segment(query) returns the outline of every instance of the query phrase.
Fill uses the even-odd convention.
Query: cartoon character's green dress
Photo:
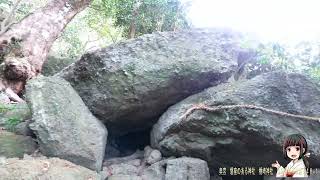
[[[303,159],[299,159],[297,162],[293,163],[293,159],[284,169],[281,165],[278,169],[277,172],[276,177],[308,177],[305,165],[303,161]]]

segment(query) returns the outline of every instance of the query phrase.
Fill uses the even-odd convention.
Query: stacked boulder
[[[320,116],[320,85],[299,74],[289,74],[281,72],[266,73],[251,79],[232,82],[228,80],[238,68],[239,43],[241,36],[234,32],[223,30],[199,30],[159,33],[143,36],[83,55],[80,59],[54,76],[48,77],[40,76],[29,81],[26,86],[26,94],[27,104],[21,104],[22,108],[8,108],[0,114],[0,127],[13,122],[13,115],[17,115],[21,121],[19,130],[14,132],[25,136],[16,136],[0,129],[0,144],[9,144],[8,148],[0,147],[0,167],[1,179],[21,179],[21,174],[27,174],[24,178],[63,179],[71,179],[145,180],[220,180],[229,178],[216,176],[220,167],[270,167],[273,162],[277,160],[283,165],[287,164],[282,157],[282,143],[286,136],[297,133],[302,134],[307,140],[311,154],[310,163],[313,167],[320,167],[320,135],[319,130],[320,122],[296,115]],[[120,157],[105,156],[105,153],[121,154],[116,147],[107,143],[108,130],[112,138],[138,131],[151,128],[151,147],[146,146],[143,151],[138,151],[130,156]],[[16,146],[25,150],[10,154]],[[23,154],[32,154],[19,160],[10,157],[18,157],[22,158]],[[20,105],[4,105],[16,107]]]
[[[79,94],[92,113],[102,121],[107,124],[110,133],[119,135],[152,127],[159,117],[170,105],[174,104],[190,95],[194,94],[201,91],[206,88],[225,82],[231,77],[237,66],[237,56],[239,52],[239,39],[240,35],[230,31],[215,30],[203,30],[199,29],[194,31],[167,32],[141,36],[133,40],[119,43],[92,53],[88,53],[82,56],[81,59],[62,71],[58,75],[70,82],[73,87]]]

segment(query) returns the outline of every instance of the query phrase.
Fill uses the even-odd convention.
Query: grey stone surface
[[[142,36],[135,39],[118,43],[101,50],[83,55],[81,59],[62,71],[58,75],[68,80],[82,98],[85,103],[93,113],[101,120],[108,124],[108,130],[113,134],[122,134],[151,127],[159,116],[171,105],[187,97],[204,89],[227,81],[234,71],[237,65],[238,42],[240,35],[230,31],[213,29],[209,30],[203,30],[200,29],[191,31],[171,32],[158,33]]]
[[[26,154],[31,154],[36,151],[38,147],[36,143],[31,137],[27,136],[16,135],[16,134],[2,130],[0,130],[0,156],[6,157],[8,158],[17,157],[21,158]]]
[[[78,166],[68,161],[57,158],[52,158],[48,159],[44,158],[38,159],[21,159],[21,160],[14,158],[9,159],[5,159],[0,165],[0,175],[1,173],[0,180],[23,180],[21,179],[29,180],[101,180],[100,175],[96,172],[80,166]]]
[[[167,161],[166,172],[165,179],[168,180],[187,180],[185,179],[192,180],[210,180],[209,168],[208,167],[207,162],[204,161],[199,159],[184,157],[181,158],[173,159]]]
[[[25,121],[21,122],[14,127],[13,132],[20,135],[28,136],[32,136],[34,135],[31,129],[29,128],[30,120]]]
[[[170,158],[159,161],[152,164],[136,163],[132,163],[138,160],[132,160],[119,164],[115,164],[109,165],[104,167],[102,173],[103,177],[108,179],[122,180],[126,180],[131,178],[135,178],[143,180],[187,180],[185,179],[194,180],[209,180],[210,176],[208,166],[206,162],[202,160],[194,158],[183,157],[181,158]]]
[[[161,152],[166,156],[170,155],[177,156],[186,155],[203,159],[207,161],[213,171],[220,167],[243,167],[247,166],[270,167],[277,159],[281,165],[285,165],[289,162],[283,160],[282,145],[285,137],[291,134],[300,133],[307,139],[311,156],[309,160],[312,167],[320,167],[320,122],[276,115],[259,110],[247,109],[241,109],[226,110],[214,113],[201,110],[193,111],[186,119],[182,120],[181,116],[190,108],[195,104],[201,103],[211,106],[221,105],[244,104],[254,105],[279,111],[296,114],[319,117],[320,113],[320,86],[301,75],[297,74],[287,74],[279,72],[274,72],[258,76],[250,80],[235,82],[231,84],[223,84],[216,87],[209,88],[200,93],[193,95],[178,103],[170,107],[160,118],[158,122],[153,128],[151,135],[151,142],[154,147],[160,148]]]
[[[53,156],[68,160],[74,163],[97,171],[101,170],[102,163],[105,151],[107,136],[107,130],[101,122],[93,116],[76,92],[65,80],[55,77],[39,77],[29,81],[26,87],[26,92],[28,103],[30,104],[32,112],[32,123],[29,125],[37,137],[40,147],[41,152],[47,156]]]
[[[165,180],[166,170],[166,164],[167,160],[164,160],[153,164],[145,169],[143,171],[141,175],[142,178],[144,179],[161,180]]]
[[[121,175],[137,175],[139,170],[138,166],[133,165],[128,163],[129,164],[125,163],[121,163],[123,164],[115,164],[108,167],[111,170],[112,174]]]

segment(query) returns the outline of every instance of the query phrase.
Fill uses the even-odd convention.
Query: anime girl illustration
[[[305,138],[302,135],[298,134],[292,134],[286,138],[283,144],[283,154],[285,158],[291,160],[291,161],[284,169],[277,161],[271,165],[276,168],[277,168],[277,172],[276,177],[307,177],[310,175],[309,164],[305,157],[309,156],[307,143]]]

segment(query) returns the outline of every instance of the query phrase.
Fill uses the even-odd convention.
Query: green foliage
[[[75,60],[85,52],[89,50],[96,49],[107,46],[111,43],[115,43],[122,39],[122,30],[113,26],[113,20],[105,16],[102,9],[102,2],[99,0],[95,0],[89,7],[80,13],[68,24],[60,38],[57,39],[52,48],[50,55],[53,56],[64,59],[71,59]]]
[[[94,0],[89,7],[79,14],[68,24],[63,33],[55,42],[50,53],[51,56],[56,56],[60,58],[76,59],[86,51],[103,47],[121,40],[128,37],[129,28],[133,20],[133,9],[137,4],[137,0]],[[190,26],[186,18],[186,6],[182,4],[179,0],[141,0],[141,3],[138,9],[138,14],[135,21],[136,27],[136,36],[157,31],[169,31],[186,28]],[[21,1],[14,18],[18,21],[36,9],[46,4],[49,0],[34,0],[32,1]],[[7,13],[10,12],[15,0],[0,0],[0,9]]]
[[[13,109],[13,107],[3,104],[0,104],[0,113],[4,113],[9,111]]]
[[[251,78],[262,73],[278,70],[281,70],[287,72],[296,72],[305,74],[314,79],[320,82],[320,42],[301,42],[297,44],[293,45],[283,44],[273,42],[265,43],[255,43],[245,40],[244,40],[241,45],[242,48],[249,49],[254,49],[257,53],[255,60],[250,62],[247,66],[248,70],[248,78]]]
[[[14,131],[16,127],[22,120],[20,118],[16,117],[12,117],[8,118],[5,122],[5,128],[10,131]]]
[[[100,38],[105,38],[110,39],[113,43],[117,42],[122,39],[122,35],[123,31],[122,28],[118,28],[113,26],[115,20],[110,17],[106,17],[104,13],[105,9],[103,8],[103,4],[101,0],[95,0],[93,2],[89,8],[88,13],[84,18],[84,19],[89,27],[90,28],[96,32],[97,32]]]
[[[20,20],[31,12],[40,7],[44,5],[48,1],[46,0],[36,0],[28,1],[22,0],[19,5],[15,14],[14,20],[18,21]],[[16,0],[0,0],[0,11],[8,13],[10,12]]]
[[[136,35],[138,36],[144,34],[151,33],[157,31],[173,31],[173,30],[189,28],[190,26],[186,18],[186,7],[183,6],[179,0],[145,0],[141,1],[135,0],[103,0],[104,10],[105,8],[105,14],[107,17],[111,17],[115,19],[114,24],[118,27],[124,28],[125,35],[129,33],[130,26],[133,21],[136,25]],[[134,9],[137,9],[137,14],[134,14]]]
[[[5,118],[5,123],[4,121],[5,128],[11,131],[13,131],[15,129],[16,125],[17,125],[22,121],[21,118],[17,117],[18,116],[15,116],[11,117]],[[15,109],[15,106],[8,105],[4,104],[0,104],[0,113],[3,114],[7,112],[11,111]]]
[[[65,52],[68,56],[70,58],[74,58],[78,57],[81,52],[83,52],[83,48],[84,48],[79,36],[81,29],[81,23],[74,23],[73,26],[69,26],[68,29],[67,27],[61,37],[63,40],[63,41],[68,43],[68,47]]]

